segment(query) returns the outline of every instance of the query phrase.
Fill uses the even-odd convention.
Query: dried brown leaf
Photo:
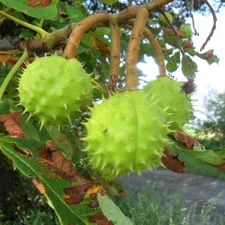
[[[42,164],[52,171],[58,174],[59,176],[72,182],[76,182],[78,181],[81,183],[86,182],[85,178],[78,174],[76,170],[73,166],[72,162],[61,153],[57,148],[57,147],[53,141],[49,141],[46,146],[47,146],[39,151],[39,154],[42,159]]]
[[[175,36],[176,35],[173,29],[171,28],[164,28],[163,30],[164,34],[172,36]],[[176,29],[177,30],[175,30],[178,36],[183,37],[184,37],[185,33],[184,31]]]
[[[1,114],[0,117],[0,121],[3,122],[4,125],[11,138],[16,138],[20,137],[21,138],[25,138],[25,135],[21,127],[20,128],[20,123],[19,118],[21,114],[20,112],[12,112],[9,114]]]
[[[187,134],[183,132],[177,131],[179,132],[176,132],[173,136],[174,139],[184,144],[190,149],[191,149],[195,146],[201,146],[201,145],[198,141],[191,137]]]
[[[99,212],[93,215],[89,215],[88,217],[88,221],[92,223],[97,223],[99,225],[113,225],[113,223],[106,218],[103,214],[102,212]]]
[[[33,184],[34,184],[41,194],[45,194],[46,192],[45,187],[40,183],[38,179],[34,178],[32,180]]]
[[[165,148],[163,154],[164,152],[164,155],[161,160],[162,160],[162,162],[165,166],[168,169],[175,172],[182,173],[186,172],[185,162],[184,164],[183,160],[182,162],[178,155],[174,155],[168,148]]]
[[[0,55],[0,65],[2,61],[3,62],[4,62],[11,66],[14,66],[20,58],[15,56],[7,55]],[[27,60],[26,58],[26,63],[30,63],[34,61],[34,59],[32,58],[28,58]],[[21,68],[26,68],[26,64],[24,62],[21,66]],[[8,55],[9,53],[14,54],[16,54],[12,52],[15,51],[15,50],[12,51],[7,51]],[[2,53],[0,50],[0,54]]]
[[[78,204],[83,201],[85,195],[89,188],[90,188],[94,185],[90,182],[88,182],[86,183],[78,186],[72,187],[68,187],[63,189],[63,190],[66,195],[64,199],[68,205],[73,205]]]

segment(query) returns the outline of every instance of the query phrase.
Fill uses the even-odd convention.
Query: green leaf
[[[177,52],[173,54],[172,57],[170,57],[166,66],[166,69],[169,71],[167,72],[171,72],[171,73],[175,71],[176,71],[180,64],[180,52]]]
[[[74,22],[78,22],[84,19],[85,17],[86,16],[82,13],[80,8],[75,4],[74,4],[72,8],[70,5],[66,4],[66,8],[68,17]]]
[[[50,128],[46,126],[45,127],[47,130],[49,134],[52,138],[53,140],[56,144],[67,156],[72,157],[72,156],[74,152],[74,151],[69,141],[68,142],[68,137],[64,134],[59,131],[58,128],[57,128],[53,126]]]
[[[57,5],[59,0],[52,0],[49,6],[45,7],[43,7],[39,4],[36,5],[36,7],[32,7],[28,6],[28,0],[0,0],[0,2],[7,6],[7,7],[15,9],[23,13],[32,17],[39,18],[37,19],[51,20],[55,19],[57,15]]]
[[[197,65],[190,57],[186,55],[186,59],[184,58],[182,58],[182,71],[185,76],[189,76],[194,74],[192,73],[195,73],[197,70]]]
[[[0,114],[9,114],[10,112],[10,105],[8,99],[5,100],[0,102]]]
[[[202,161],[209,164],[216,165],[220,165],[224,163],[225,163],[225,148],[223,149],[219,149],[209,150],[199,149],[193,150],[183,149],[183,151]]]
[[[99,211],[99,208],[92,208],[88,207],[88,203],[89,199],[85,197],[84,201],[76,205],[71,206],[66,203],[64,199],[65,195],[63,189],[67,187],[71,187],[72,185],[68,180],[63,179],[51,171],[41,164],[41,159],[37,151],[42,147],[41,143],[34,140],[28,140],[16,138],[12,139],[7,136],[0,135],[0,148],[3,153],[8,157],[12,159],[15,167],[22,173],[26,176],[38,179],[39,182],[44,186],[45,190],[45,195],[48,200],[49,205],[54,209],[62,225],[68,225],[70,221],[71,224],[82,225],[89,224],[88,221],[87,216],[95,213]],[[14,144],[20,149],[30,152],[31,156],[26,155],[19,152],[14,149]]]
[[[32,122],[29,119],[27,122],[28,116],[27,114],[24,114],[20,116],[20,123],[21,127],[24,132],[26,138],[30,139],[34,139],[38,141],[40,141],[39,133],[35,127],[34,127]]]
[[[109,34],[110,34],[110,28],[104,27],[99,27],[101,28],[96,28],[92,33],[92,35],[96,37],[103,36]]]
[[[116,206],[114,202],[106,196],[104,196],[98,195],[97,198],[101,209],[103,213],[107,218],[109,220],[113,222],[113,224],[120,225],[133,225],[130,219],[124,215],[118,206]]]

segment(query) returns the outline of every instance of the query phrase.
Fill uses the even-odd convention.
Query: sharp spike
[[[72,125],[72,122],[70,117],[68,115],[67,117],[69,121],[70,125]]]
[[[32,114],[30,113],[26,121],[27,123],[29,121],[32,116]]]
[[[26,109],[20,114],[23,115],[28,112]]]
[[[40,124],[41,122],[40,128],[40,132],[41,130],[46,123],[46,121],[45,121],[41,119],[40,120]]]

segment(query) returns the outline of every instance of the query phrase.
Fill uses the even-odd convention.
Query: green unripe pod
[[[60,56],[50,56],[48,57],[36,58],[35,61],[28,65],[21,77],[18,88],[20,100],[20,105],[24,106],[25,112],[29,112],[30,116],[37,116],[40,120],[42,127],[44,124],[57,125],[62,125],[66,123],[69,123],[80,116],[80,111],[88,104],[92,101],[92,87],[90,75],[85,72],[81,63],[75,59],[66,59]]]
[[[127,91],[122,93],[118,93],[108,99],[103,101],[100,105],[96,105],[91,112],[92,113],[91,117],[86,124],[87,132],[87,137],[83,140],[87,142],[87,148],[83,151],[86,151],[92,167],[103,175],[105,179],[111,180],[121,175],[131,172],[135,172],[140,173],[144,170],[154,167],[158,165],[162,165],[161,158],[163,154],[164,147],[168,144],[167,136],[170,131],[167,124],[165,122],[165,110],[159,107],[157,101],[153,98],[148,99],[142,90],[136,91]]]
[[[164,14],[160,14],[158,18],[158,21],[164,25],[168,25],[168,23],[164,16],[162,15]],[[173,16],[170,14],[172,13],[166,12],[165,13],[171,24],[173,23]]]
[[[181,87],[184,83],[175,80],[168,77],[160,77],[146,85],[143,90],[150,96],[148,97],[155,96],[158,100],[159,107],[166,108],[167,106],[168,110],[166,115],[166,119],[170,124],[169,128],[174,131],[181,130],[184,124],[185,124],[189,121],[192,111],[192,105],[185,92],[182,92]]]
[[[187,38],[191,38],[193,33],[192,32],[191,27],[188,25],[182,25],[179,29],[184,32],[184,37]]]

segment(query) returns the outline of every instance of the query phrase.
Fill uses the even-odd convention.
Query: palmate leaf
[[[39,18],[37,19],[51,20],[55,19],[55,18],[57,15],[57,8],[58,0],[46,1],[42,1],[40,0],[39,3],[36,4],[37,1],[29,0],[0,0],[0,2],[7,6],[7,7],[15,9],[18,11],[22,12],[32,17]],[[44,2],[45,4],[41,3]]]
[[[26,176],[34,178],[39,181],[42,186],[43,184],[45,195],[49,204],[55,211],[62,225],[69,225],[67,224],[75,225],[79,225],[90,224],[88,221],[88,215],[94,214],[100,211],[99,207],[95,208],[88,207],[89,197],[85,197],[83,201],[78,204],[72,206],[66,203],[65,198],[66,195],[64,190],[68,187],[71,187],[72,185],[70,181],[62,178],[55,173],[51,171],[41,163],[41,159],[38,152],[42,147],[43,143],[32,140],[19,139],[19,138],[12,139],[7,136],[0,136],[0,148],[5,155],[12,159],[15,166],[20,172]],[[15,151],[15,144],[19,150],[21,151]],[[23,153],[30,153],[28,154],[21,154]]]

